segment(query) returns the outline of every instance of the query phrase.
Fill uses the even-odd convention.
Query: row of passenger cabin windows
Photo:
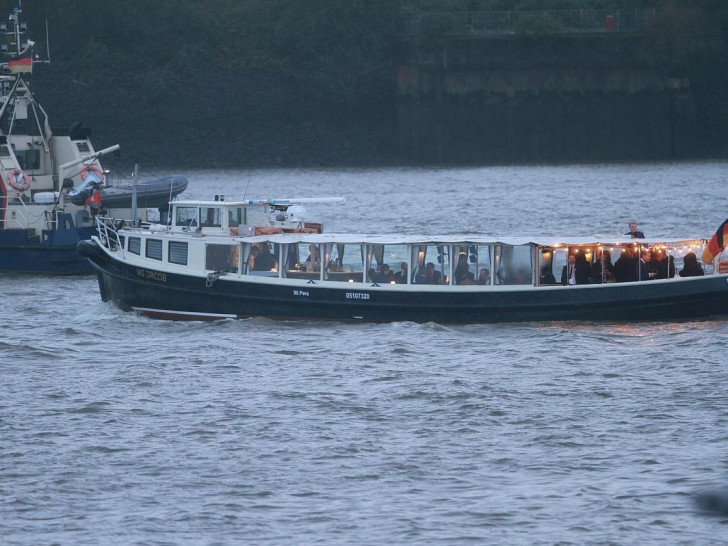
[[[408,258],[408,245],[314,244],[291,244],[285,245],[262,243],[244,245],[243,263],[239,263],[240,245],[206,244],[205,270],[237,272],[241,265],[243,274],[306,279],[321,279],[345,282],[432,284],[528,284],[532,282],[531,252],[529,247],[491,245],[425,245],[412,247]],[[163,261],[163,240],[129,236],[127,247],[128,252],[151,259]],[[188,265],[188,243],[184,241],[167,241],[167,262],[180,265]],[[496,264],[497,275],[491,280],[491,272],[495,268],[490,264]],[[458,256],[453,262],[451,255]],[[413,266],[410,273],[408,263]],[[282,260],[284,267],[278,266]]]
[[[243,274],[316,280],[320,279],[333,281],[350,282],[418,284],[480,284],[484,285],[533,284],[532,250],[530,246],[488,245],[422,245],[410,246],[402,244],[383,245],[379,244],[325,244],[321,245],[302,243],[285,245],[261,243],[244,245]]]
[[[532,245],[418,245],[410,247],[406,245],[316,244],[301,243],[284,245],[269,243],[244,244],[240,245],[206,244],[205,269],[214,271],[241,272],[248,275],[347,282],[419,284],[486,285],[525,285],[559,283],[562,268],[567,262],[568,254],[581,252],[590,263],[596,262],[598,254],[587,248],[540,248],[537,254]],[[163,261],[163,240],[152,238],[129,237],[127,249],[130,253],[141,255],[144,240],[144,256],[151,259]],[[168,241],[166,260],[171,264],[188,265],[188,243],[184,241]],[[703,251],[697,248],[681,247],[668,252],[675,258],[675,268],[681,267],[683,255],[691,251]],[[549,282],[532,278],[535,269],[542,273],[545,269],[554,274]],[[612,262],[620,249],[612,249]],[[534,268],[534,259],[538,260],[538,268]]]
[[[218,271],[238,272],[239,245],[207,244],[205,260],[206,269]],[[129,237],[127,249],[131,254],[142,255],[142,239],[144,243],[144,254],[146,258],[162,261],[164,257],[163,252],[163,240],[151,238],[143,239],[139,237]],[[188,243],[184,241],[167,241],[167,258],[168,263],[180,265],[188,265]]]

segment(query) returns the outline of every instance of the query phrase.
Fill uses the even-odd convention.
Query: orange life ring
[[[82,169],[80,175],[82,180],[85,180],[89,173],[92,172],[97,174],[102,182],[106,181],[104,173],[100,168],[95,165],[85,165]]]
[[[25,191],[29,189],[31,180],[21,169],[14,169],[8,173],[8,180],[11,186],[15,189],[19,191]]]

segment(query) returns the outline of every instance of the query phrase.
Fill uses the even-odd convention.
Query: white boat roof
[[[373,244],[422,244],[426,245],[466,243],[480,245],[534,245],[548,247],[579,246],[599,245],[604,246],[618,246],[630,244],[640,244],[645,246],[664,245],[701,244],[705,239],[697,237],[687,238],[662,238],[634,239],[621,236],[613,237],[603,236],[558,238],[552,237],[495,237],[487,235],[463,234],[439,236],[423,235],[388,235],[354,234],[343,233],[335,234],[284,233],[239,238],[243,242],[254,243],[270,242],[277,243],[305,243],[312,244],[343,243],[358,244],[362,243]]]
[[[320,203],[331,203],[342,202],[346,199],[342,197],[327,197],[323,198],[297,198],[275,199],[254,199],[237,201],[205,200],[176,200],[171,205],[178,206],[228,207],[240,207],[260,205],[283,206],[287,206],[297,204]]]

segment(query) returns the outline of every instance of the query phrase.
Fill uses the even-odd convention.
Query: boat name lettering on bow
[[[346,296],[345,294],[346,299],[370,300],[370,294],[366,293],[358,292],[346,292]]]
[[[309,295],[310,295],[308,291],[297,290],[293,290],[293,295],[296,296],[300,296],[309,297]]]
[[[167,274],[151,270],[141,268],[137,268],[136,272],[138,276],[146,279],[150,279],[155,280],[161,282],[167,282]]]

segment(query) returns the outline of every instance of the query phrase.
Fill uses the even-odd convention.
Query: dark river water
[[[178,323],[146,320],[101,302],[95,279],[0,276],[0,543],[5,544],[622,544],[728,544],[728,516],[701,511],[694,500],[698,493],[728,488],[728,321],[625,324],[532,323],[513,325],[279,323],[258,319],[212,323]],[[728,215],[725,162],[623,166],[515,167],[450,170],[372,170],[189,172],[188,198],[293,197],[345,196],[345,204],[308,206],[311,216],[325,221],[327,231],[584,235],[625,233],[632,218],[648,236],[709,237]]]

